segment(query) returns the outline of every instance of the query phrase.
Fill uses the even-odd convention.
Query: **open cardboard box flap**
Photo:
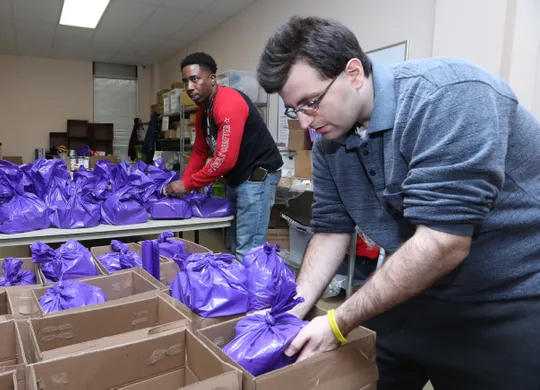
[[[143,298],[139,300],[102,307],[89,306],[87,311],[75,312],[67,311],[54,316],[47,316],[30,320],[30,335],[37,357],[37,361],[52,359],[59,356],[68,355],[80,351],[100,348],[105,343],[111,345],[115,343],[120,344],[128,340],[136,340],[158,331],[170,328],[190,326],[190,321],[172,304],[174,299],[158,291],[155,296]],[[122,338],[117,338],[123,334],[128,334]]]
[[[155,388],[161,390],[176,390],[187,385],[187,370],[191,370],[190,381],[199,380],[197,389],[217,389],[212,384],[206,385],[204,381],[226,373],[236,378],[236,383],[230,387],[218,387],[224,389],[241,390],[241,373],[233,367],[222,361],[188,329],[177,328],[148,336],[144,340],[130,341],[122,345],[110,346],[96,351],[84,352],[78,354],[30,365],[29,376],[33,383],[37,383],[39,388],[53,388],[59,390],[98,390]],[[168,382],[159,377],[169,376]],[[185,380],[174,384],[174,379]],[[184,369],[184,375],[177,372]],[[162,387],[164,383],[171,387]],[[176,376],[169,377],[176,371]],[[148,387],[149,382],[152,386]]]
[[[378,372],[375,359],[375,333],[367,328],[360,327],[352,331],[348,336],[349,341],[334,351],[324,353],[298,363],[255,377],[245,370],[225,354],[222,349],[226,345],[234,338],[236,325],[240,319],[236,319],[202,329],[197,332],[200,337],[221,359],[242,370],[243,374],[243,390],[260,390],[283,389],[306,390],[315,388],[324,390],[349,389],[375,389],[378,378]],[[306,318],[311,319],[319,315],[326,314],[322,309],[314,308]]]
[[[15,371],[10,371],[6,372],[3,372],[5,373],[0,372],[0,389],[5,390],[18,390],[17,380],[16,373]],[[25,389],[20,389],[23,390]]]
[[[18,327],[16,321],[12,319],[4,322],[0,322],[0,367],[14,369],[18,366],[23,366],[27,364],[27,361]]]
[[[79,281],[101,288],[107,298],[107,302],[95,305],[93,307],[100,307],[111,303],[112,301],[128,297],[134,297],[139,294],[162,290],[161,284],[153,278],[147,276],[147,272],[140,268],[131,269],[115,272],[114,274],[89,278],[81,279]],[[35,302],[38,306],[40,315],[45,315],[39,303],[39,299],[45,294],[50,286],[32,290]],[[87,310],[89,306],[75,309],[70,309],[70,311],[78,311]],[[57,315],[62,312],[52,313],[46,315]]]

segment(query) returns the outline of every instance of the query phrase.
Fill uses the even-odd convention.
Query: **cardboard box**
[[[7,367],[9,368],[27,364],[26,355],[25,357],[23,346],[16,321],[12,319],[4,322],[0,322],[0,367]]]
[[[176,131],[174,130],[165,130],[163,131],[162,132],[165,140],[166,139],[171,139],[175,137],[176,133]]]
[[[80,281],[97,287],[101,288],[107,298],[107,302],[91,306],[94,308],[109,304],[114,300],[129,297],[133,297],[139,294],[160,290],[164,287],[153,278],[147,277],[148,273],[138,267],[133,269],[123,270],[110,275],[80,279]],[[40,315],[45,315],[39,303],[39,299],[45,294],[50,286],[33,289],[32,292],[35,302],[38,307]],[[76,309],[70,309],[70,311],[79,310],[86,310],[89,306]],[[57,315],[61,313],[52,313],[46,315]]]
[[[288,227],[288,223],[279,215],[282,213],[287,213],[289,208],[290,207],[288,207],[284,205],[277,205],[277,204],[273,206],[271,210],[269,224],[269,228],[271,228]]]
[[[297,150],[295,158],[295,176],[301,178],[308,179],[312,179],[312,152],[305,150]]]
[[[39,388],[61,390],[136,390],[145,389],[176,390],[191,385],[189,389],[197,390],[220,389],[241,390],[241,372],[221,360],[188,329],[172,329],[150,335],[144,339],[135,341],[131,340],[116,346],[111,345],[103,349],[33,364],[28,367],[28,376],[32,383],[37,383]]]
[[[107,160],[116,165],[117,163],[118,165],[118,157],[116,156],[110,155],[108,156],[90,156],[89,158],[90,162],[89,163],[90,169],[93,169],[98,161],[103,160]]]
[[[272,228],[268,229],[267,234],[267,242],[271,244],[278,244],[282,250],[290,250],[289,233],[289,227],[285,228]]]
[[[93,309],[75,313],[65,312],[56,316],[38,318],[29,320],[30,335],[35,353],[34,361],[42,361],[73,354],[82,351],[96,350],[112,341],[115,336],[122,335],[122,341],[129,340],[138,340],[158,330],[189,327],[190,322],[174,305],[174,298],[163,293],[159,293],[154,296],[135,301]],[[108,340],[99,340],[105,338]]]
[[[288,120],[289,131],[289,135],[288,142],[287,146],[289,150],[312,150],[312,143],[310,139],[309,133],[307,129],[303,129],[300,125],[300,122],[297,120]]]
[[[240,369],[243,373],[243,390],[250,390],[305,390],[316,389],[320,390],[353,389],[376,389],[378,374],[375,357],[375,333],[367,328],[360,327],[352,331],[348,336],[349,341],[334,351],[327,352],[272,372],[255,377],[245,370],[225,354],[222,349],[226,345],[234,338],[236,324],[240,319],[236,319],[207,328],[202,329],[197,332],[198,336],[224,361]],[[306,318],[311,319],[319,315],[324,315],[325,311],[315,307]]]
[[[50,281],[48,280],[43,272],[42,268],[42,264],[38,264],[37,263],[39,276],[42,281],[42,285],[47,287],[47,288],[56,283],[57,282]],[[102,276],[108,274],[103,271],[103,269],[94,258],[92,258],[92,262],[93,262],[97,273],[96,276]],[[68,280],[70,279],[66,279],[64,280]]]
[[[180,104],[183,105],[186,110],[194,109],[198,107],[197,106],[194,101],[190,98],[185,90],[183,90],[180,94]]]
[[[114,252],[110,245],[93,247],[89,249],[96,262],[105,276],[111,274],[99,260],[99,257],[105,254]],[[142,242],[138,243],[127,243],[129,250],[138,253],[142,257]],[[141,267],[135,267],[139,268],[141,273],[146,277],[151,277],[151,275]],[[165,257],[160,255],[160,262],[166,262],[170,260]],[[160,286],[163,288],[166,286]]]
[[[12,287],[6,291],[9,308],[8,310],[11,316],[16,319],[24,319],[40,315],[39,305],[33,294],[33,289],[40,288],[42,287],[39,285],[31,285],[27,286],[20,286]]]
[[[32,258],[17,258],[17,259],[22,261],[23,263],[21,267],[22,270],[27,270],[33,272],[36,278],[36,285],[42,285],[44,280],[43,280],[37,264],[33,263]],[[5,258],[1,259],[0,260],[0,277],[4,276],[3,275],[3,272],[2,267],[5,260]],[[7,286],[3,288],[12,288],[12,286]]]
[[[0,322],[3,321],[11,319],[12,317],[10,310],[10,307],[7,293],[5,289],[1,289],[0,292]]]
[[[16,371],[9,371],[4,373],[0,373],[0,389],[5,390],[18,390],[16,374]],[[25,389],[20,389],[23,390]]]
[[[178,89],[184,89],[184,83],[182,82],[173,82],[171,85],[171,90]]]

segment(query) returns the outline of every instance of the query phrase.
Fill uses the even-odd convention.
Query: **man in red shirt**
[[[196,118],[196,136],[193,153],[181,180],[171,183],[166,189],[167,195],[181,196],[191,191],[199,189],[214,182],[222,176],[227,180],[227,197],[235,215],[229,234],[229,242],[231,251],[240,261],[248,251],[265,242],[271,208],[275,200],[275,193],[281,174],[282,159],[278,149],[263,119],[257,109],[246,95],[234,89],[218,85],[216,79],[217,66],[213,58],[205,53],[194,53],[184,58],[181,64],[184,85],[188,95],[199,106]]]

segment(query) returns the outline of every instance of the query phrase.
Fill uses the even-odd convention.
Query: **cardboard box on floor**
[[[62,390],[140,390],[145,389],[176,390],[188,386],[193,390],[228,389],[241,390],[241,374],[238,370],[222,361],[188,329],[173,329],[150,335],[145,339],[135,341],[131,340],[120,345],[112,345],[100,350],[78,354],[34,364],[28,366],[28,377],[32,384],[37,384],[39,388]]]
[[[8,371],[10,372],[0,373],[0,389],[5,390],[18,390],[17,380],[16,375],[16,371]],[[25,389],[20,389],[23,390]]]
[[[42,279],[42,275],[39,271],[39,269],[38,264],[33,263],[32,258],[18,258],[17,259],[22,261],[23,263],[21,267],[22,270],[27,270],[33,272],[36,278],[36,285],[43,285],[44,280]],[[3,275],[3,272],[2,267],[5,260],[5,258],[1,258],[3,259],[0,259],[0,277],[4,276]],[[2,287],[5,288],[11,288],[11,286],[6,286],[8,287]]]
[[[360,327],[352,331],[348,336],[349,341],[334,351],[324,353],[286,367],[255,377],[245,370],[225,354],[222,349],[226,345],[234,338],[236,325],[240,319],[237,319],[199,330],[197,334],[220,358],[243,371],[243,390],[307,390],[315,388],[322,390],[345,390],[350,389],[375,390],[378,377],[378,372],[375,359],[375,333],[368,329]],[[314,308],[305,319],[311,319],[316,316],[325,314],[325,310]]]
[[[267,230],[267,241],[271,244],[278,244],[282,250],[290,250],[290,242],[289,238],[290,236],[288,226],[283,228],[272,228]]]
[[[155,296],[104,307],[97,307],[89,306],[87,310],[73,313],[69,311],[61,313],[55,316],[48,316],[29,320],[29,334],[34,355],[31,360],[35,362],[53,359],[57,357],[69,355],[82,351],[95,350],[107,345],[112,345],[119,336],[123,342],[130,339],[137,340],[154,333],[158,330],[189,327],[191,322],[175,307],[173,298],[159,291]]]
[[[287,149],[295,151],[302,150],[312,150],[312,142],[311,142],[308,130],[302,128],[298,120],[288,120],[289,133]]]
[[[295,164],[295,177],[307,179],[312,179],[312,151],[303,150],[296,151]]]
[[[137,297],[137,295],[149,292],[152,293],[163,289],[163,286],[152,277],[145,276],[149,274],[141,268],[134,268],[132,269],[119,271],[110,275],[81,279],[79,281],[101,288],[107,298],[107,302],[98,304],[95,307],[109,304],[117,299]],[[46,315],[39,304],[39,300],[47,291],[50,286],[33,289],[32,292],[34,299],[34,304],[38,305],[39,315]],[[85,308],[70,309],[69,311],[85,309]],[[46,314],[49,315],[55,315],[59,313]],[[11,292],[7,295],[11,297]]]
[[[23,366],[27,364],[27,362],[16,320],[12,320],[0,322],[0,367],[11,369],[15,369],[19,366]]]

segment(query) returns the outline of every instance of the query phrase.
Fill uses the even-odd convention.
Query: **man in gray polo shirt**
[[[437,389],[540,389],[540,124],[519,102],[506,82],[463,60],[448,58],[417,60],[390,66],[371,63],[352,32],[340,23],[323,19],[293,17],[270,38],[264,49],[258,69],[258,80],[268,93],[278,92],[286,103],[288,114],[319,133],[313,149],[314,204],[312,222],[315,233],[308,246],[297,282],[299,294],[306,300],[292,311],[301,318],[314,305],[341,264],[355,225],[391,255],[355,294],[331,314],[313,319],[285,351],[302,359],[337,347],[350,331],[361,324],[377,330],[377,352],[380,375],[379,389],[421,389],[429,378]]]

